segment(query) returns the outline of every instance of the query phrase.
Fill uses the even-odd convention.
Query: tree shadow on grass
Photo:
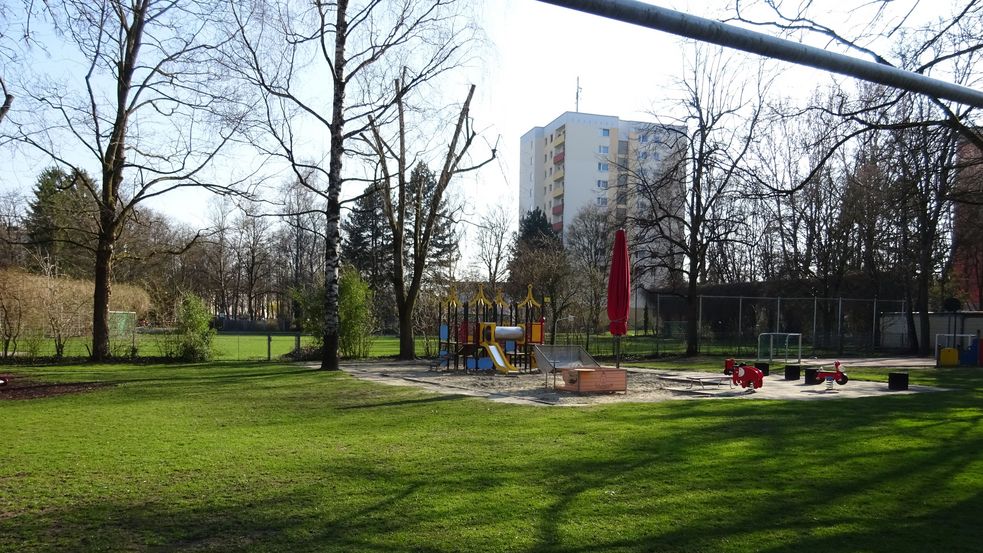
[[[697,401],[668,406],[673,416],[661,418],[671,431],[630,437],[607,458],[587,460],[574,457],[558,462],[568,468],[570,478],[558,482],[555,498],[540,520],[537,551],[706,550],[830,551],[835,550],[895,551],[956,550],[979,543],[983,533],[974,521],[983,506],[979,490],[980,478],[966,484],[983,443],[980,409],[951,423],[951,431],[939,435],[934,422],[966,408],[965,400],[913,403],[902,397],[853,409],[845,402],[842,409],[821,410],[815,405],[736,405],[731,413]],[[587,503],[609,500],[613,503],[633,482],[652,492],[650,497],[632,492],[617,521],[633,520],[635,538],[598,539],[576,535],[579,526],[606,524],[597,514],[593,523]],[[884,421],[899,422],[893,439],[903,443],[886,452],[876,440],[866,450],[864,433],[835,431],[871,424],[871,438],[885,437]],[[873,420],[854,420],[860,414],[876,415]],[[956,493],[952,489],[953,481],[965,481]],[[579,538],[590,540],[583,548],[575,545]],[[611,498],[597,492],[610,488]]]
[[[394,400],[372,403],[363,403],[352,405],[344,405],[337,408],[343,411],[352,410],[373,409],[377,408],[410,406],[448,401],[460,401],[458,400],[474,397],[461,394],[441,394],[418,398]]]

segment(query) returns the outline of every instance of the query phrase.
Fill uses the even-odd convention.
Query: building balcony
[[[551,194],[552,197],[562,196],[564,191],[564,186],[562,182],[560,183],[555,183],[552,189]]]
[[[555,215],[559,215],[563,213],[563,204],[561,203],[553,206],[552,210],[552,214]]]
[[[558,233],[562,232],[563,226],[563,221],[556,223],[555,222],[552,226],[553,230]]]
[[[565,159],[565,152],[560,152],[555,155],[554,154],[553,160],[554,164],[558,164],[562,163]]]
[[[564,176],[564,169],[562,165],[555,168],[552,174],[552,179],[555,181],[562,179]]]

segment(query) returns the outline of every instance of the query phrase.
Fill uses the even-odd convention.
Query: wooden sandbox
[[[627,370],[603,367],[581,347],[566,345],[534,345],[534,351],[537,368],[547,376],[553,375],[555,390],[579,393],[600,392],[627,392]],[[557,374],[562,376],[561,381],[556,381]]]

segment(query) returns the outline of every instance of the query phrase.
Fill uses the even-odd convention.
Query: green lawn
[[[694,401],[559,408],[515,406],[361,382],[341,373],[323,373],[292,365],[230,362],[191,366],[85,366],[5,369],[51,381],[104,381],[117,385],[85,394],[0,403],[0,551],[598,551],[972,551],[983,541],[983,369],[912,370],[912,382],[959,387],[956,392],[817,402]]]
[[[295,337],[291,335],[270,335],[268,345],[268,335],[261,333],[240,334],[228,333],[218,333],[214,339],[216,359],[245,361],[266,360],[268,354],[275,360],[293,350],[295,346]],[[137,337],[137,345],[138,357],[161,357],[166,334],[139,333]],[[398,336],[375,336],[373,340],[370,357],[387,357],[397,355],[399,350]],[[66,343],[64,355],[70,358],[89,357],[91,338],[71,338]],[[35,356],[53,356],[55,352],[53,339],[38,340]],[[425,341],[421,336],[417,341],[417,354],[422,357],[425,353]],[[20,356],[25,356],[29,350],[25,343],[21,343],[18,350]],[[302,345],[310,345],[313,341],[311,336],[301,336]]]

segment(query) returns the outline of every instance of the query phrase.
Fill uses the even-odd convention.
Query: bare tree
[[[506,209],[499,204],[483,213],[477,224],[477,229],[475,239],[477,246],[476,258],[484,273],[484,277],[492,289],[497,289],[502,281],[506,280],[506,268],[508,261],[509,249],[514,221],[511,210]]]
[[[7,191],[0,194],[0,269],[15,266],[22,266],[26,262],[24,249],[18,244],[22,241],[24,210],[27,204],[25,198],[15,191]]]
[[[762,117],[765,81],[759,77],[756,89],[738,76],[732,60],[718,51],[711,53],[698,47],[682,84],[684,95],[680,103],[686,114],[675,120],[676,125],[663,125],[652,130],[658,141],[670,144],[670,150],[682,153],[666,161],[658,171],[646,170],[646,165],[628,166],[628,186],[640,201],[641,210],[628,218],[638,236],[634,241],[639,247],[636,258],[644,269],[668,271],[670,282],[681,282],[687,303],[687,355],[698,352],[698,286],[707,274],[708,250],[715,244],[734,239],[734,228],[741,224],[741,214],[719,208],[741,195],[749,178],[747,157]]]
[[[391,136],[384,139],[383,131],[373,118],[370,122],[371,137],[363,137],[371,143],[378,160],[379,179],[385,191],[381,196],[384,213],[392,234],[392,279],[399,322],[400,358],[411,359],[415,357],[415,345],[413,329],[413,312],[431,252],[432,241],[445,211],[445,195],[448,187],[455,176],[478,169],[494,159],[495,151],[485,160],[475,164],[467,163],[468,153],[477,135],[470,117],[470,106],[475,88],[472,84],[458,115],[439,174],[434,174],[423,164],[413,166],[407,143],[409,132],[406,125],[404,97],[406,89],[397,82],[397,125]]]
[[[54,342],[56,358],[63,358],[67,338],[78,335],[74,331],[81,328],[80,320],[84,315],[88,302],[86,298],[78,296],[59,272],[57,266],[48,258],[42,257],[36,260],[36,264],[42,269],[39,302],[40,313],[44,320],[46,330]]]
[[[876,86],[864,86],[851,102],[848,98],[834,105],[809,106],[833,116],[850,132],[829,131],[840,135],[826,154],[814,162],[811,172],[800,187],[843,147],[852,148],[856,137],[879,133],[887,162],[881,172],[886,178],[892,194],[888,201],[898,224],[898,240],[903,244],[898,261],[900,272],[906,276],[906,297],[920,317],[921,343],[911,342],[912,349],[928,353],[930,289],[946,268],[946,231],[952,202],[978,201],[954,186],[956,149],[960,139],[983,150],[983,137],[976,127],[976,113],[972,108],[947,101]],[[965,0],[939,12],[929,21],[914,21],[918,0],[899,3],[880,0],[866,4],[850,15],[856,23],[849,32],[822,21],[819,8],[809,1],[790,11],[777,2],[764,2],[766,16],[751,17],[745,3],[736,2],[736,17],[747,23],[779,29],[785,33],[803,33],[818,36],[849,52],[873,58],[880,63],[943,78],[969,87],[979,84],[979,74],[974,69],[983,50],[983,5],[977,0]],[[909,336],[916,341],[914,320],[909,316]],[[871,44],[889,44],[890,51],[877,51]]]
[[[234,241],[232,234],[233,223],[232,219],[234,207],[228,198],[217,198],[209,205],[208,216],[208,222],[212,232],[205,244],[205,266],[208,284],[213,291],[212,300],[218,314],[227,318],[231,315],[232,293],[230,289],[232,285],[233,255],[231,251]]]
[[[24,302],[25,293],[22,275],[13,270],[2,270],[0,274],[0,353],[5,358],[13,356],[16,352],[23,327],[26,309]]]
[[[830,47],[839,47],[848,52],[872,59],[881,64],[900,67],[916,73],[930,75],[935,73],[964,86],[975,86],[979,78],[969,69],[975,63],[983,47],[983,4],[978,0],[963,0],[940,12],[930,21],[915,21],[921,0],[873,0],[850,10],[851,30],[838,29],[836,25],[824,22],[821,18],[830,16],[828,8],[810,0],[789,7],[773,0],[737,0],[734,5],[735,19],[745,24],[779,30],[782,34],[809,35],[827,41]],[[912,93],[891,89],[879,88],[882,92],[878,102],[859,106],[845,103],[834,111],[845,122],[860,124],[853,134],[846,134],[827,155],[832,156],[839,146],[847,143],[853,136],[875,129],[921,125],[949,127],[983,150],[983,135],[977,130],[969,116],[973,108],[926,97],[937,109],[928,120],[901,123],[878,120],[877,115]],[[891,53],[877,50],[872,43],[891,44]],[[756,15],[761,7],[763,15]]]
[[[323,255],[324,247],[321,229],[323,210],[318,204],[321,198],[296,179],[291,179],[282,186],[281,195],[285,200],[280,217],[282,227],[280,231],[283,247],[281,253],[289,255],[286,267],[289,271],[288,277],[289,287],[295,291],[314,285],[316,279],[322,279],[324,259]],[[299,319],[301,306],[295,294],[290,302],[291,314],[294,319]],[[311,182],[312,176],[305,182]]]
[[[582,324],[587,336],[587,347],[589,348],[591,334],[597,331],[602,313],[606,306],[608,277],[612,246],[614,240],[615,222],[611,212],[593,205],[587,205],[577,213],[570,225],[566,239],[566,246],[576,278],[580,280],[584,308]]]
[[[32,0],[0,0],[0,124],[5,119],[14,102],[14,96],[6,78],[10,74],[17,74],[22,72],[24,63],[22,56],[24,49],[32,43],[31,18],[36,15],[36,9]]]
[[[228,181],[221,184],[206,179],[205,170],[229,141],[238,121],[235,90],[211,71],[213,51],[224,39],[216,31],[217,3],[209,0],[53,0],[47,3],[47,12],[68,47],[78,52],[86,64],[81,83],[41,80],[22,92],[28,105],[22,117],[11,112],[16,139],[39,150],[55,162],[81,174],[86,163],[98,163],[98,184],[83,180],[80,184],[96,204],[96,238],[92,360],[102,360],[110,355],[108,318],[116,245],[138,204],[160,195],[196,186],[224,194],[231,190]]]
[[[271,236],[271,219],[258,215],[256,205],[245,205],[240,211],[233,223],[237,236],[234,252],[236,267],[242,283],[241,291],[245,307],[245,314],[251,320],[267,317],[264,298],[270,291],[270,278],[272,270],[269,243]]]
[[[258,0],[251,2],[230,2],[239,42],[229,52],[229,68],[239,68],[241,77],[261,93],[261,106],[256,128],[273,143],[265,147],[264,152],[288,163],[302,184],[323,198],[325,223],[324,349],[321,369],[338,370],[338,291],[341,202],[342,186],[347,181],[358,180],[353,172],[343,172],[343,162],[352,149],[348,142],[368,131],[371,119],[381,125],[394,116],[397,99],[460,63],[467,52],[466,46],[474,33],[474,27],[459,15],[464,2],[457,0],[369,0],[352,4],[347,0],[286,3],[274,5]],[[305,142],[300,135],[316,127],[328,133],[328,153],[304,150]],[[326,187],[306,179],[309,170],[326,177]],[[304,76],[316,75],[316,82],[306,82]],[[392,86],[401,75],[399,91]],[[330,83],[330,93],[324,93],[324,83]]]

